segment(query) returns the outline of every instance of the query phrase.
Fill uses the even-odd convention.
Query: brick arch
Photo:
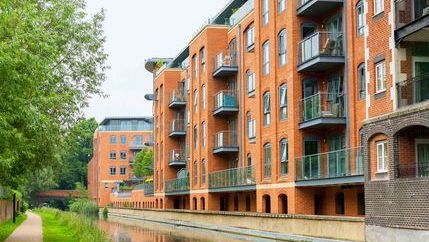
[[[407,120],[401,121],[397,123],[394,124],[392,130],[392,136],[395,135],[400,131],[405,128],[415,126],[421,126],[425,127],[429,129],[429,120],[427,119],[417,118],[419,119]]]
[[[366,128],[367,132],[365,138],[366,143],[368,143],[371,139],[373,137],[378,134],[383,134],[389,137],[389,138],[392,137],[392,133],[390,132],[386,126],[380,125],[376,125],[378,126],[368,127]]]

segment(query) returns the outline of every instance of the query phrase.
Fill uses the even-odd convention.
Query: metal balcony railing
[[[344,55],[343,50],[343,32],[317,32],[302,40],[299,44],[298,57],[299,57],[298,61],[299,65],[318,57],[339,57]]]
[[[397,0],[395,3],[395,19],[396,29],[398,29],[411,23],[418,19],[419,19],[428,15],[429,15],[429,2],[426,0]]]
[[[249,0],[241,6],[237,11],[233,13],[229,19],[229,22],[230,26],[233,26],[237,24],[254,9],[254,0]]]
[[[128,146],[130,150],[131,149],[142,149],[144,146],[142,138],[141,140],[139,140],[141,139],[130,142]]]
[[[185,132],[186,130],[185,120],[183,119],[175,119],[171,121],[170,126],[169,132],[171,133],[178,132]]]
[[[235,91],[220,91],[212,98],[214,98],[213,105],[213,110],[215,111],[220,109],[223,108],[229,109],[238,108],[237,98],[236,95]]]
[[[395,177],[398,178],[429,178],[429,160],[420,163],[416,163],[402,164],[395,165],[395,171],[396,169]]]
[[[170,94],[170,102],[169,104],[170,106],[175,103],[186,103],[187,99],[187,96],[185,94],[185,90],[183,89],[174,89]]]
[[[352,176],[363,175],[363,151],[361,146],[356,148],[346,149],[333,151],[325,153],[321,153],[313,155],[305,156],[296,159],[296,181],[308,180],[332,178],[338,178]]]
[[[149,195],[153,195],[154,193],[154,183],[152,182],[148,183],[144,183],[143,186],[144,191],[144,195],[148,196]]]
[[[238,186],[252,185],[256,184],[255,175],[255,169],[252,165],[247,167],[243,167],[235,168],[214,172],[209,174],[209,188],[224,188]]]
[[[166,181],[165,184],[165,192],[167,193],[184,192],[189,191],[190,187],[190,181],[189,177],[184,177],[186,178],[179,178],[171,180]]]
[[[213,63],[214,63],[214,67],[213,70],[215,71],[223,67],[238,67],[237,62],[237,53],[234,49],[234,51],[225,50],[225,51],[218,53],[215,57]]]
[[[185,163],[186,161],[186,155],[184,150],[180,150],[174,149],[175,150],[170,150],[169,155],[169,164]]]
[[[225,148],[238,147],[237,138],[237,133],[234,131],[221,131],[214,135],[214,149]]]
[[[396,83],[397,97],[397,104],[399,108],[411,105],[425,101],[429,99],[429,73],[407,80]]]
[[[305,98],[298,104],[299,120],[300,123],[308,121],[319,118],[345,118],[344,107],[344,93],[318,93],[316,94]]]

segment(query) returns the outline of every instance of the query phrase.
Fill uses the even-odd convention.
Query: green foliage
[[[102,231],[98,227],[95,220],[88,217],[82,216],[75,213],[68,212],[64,212],[59,210],[47,208],[37,209],[36,212],[41,215],[43,223],[43,236],[44,242],[55,242],[59,241],[64,242],[77,242],[75,241],[85,242],[89,241],[94,242],[105,242],[109,241],[108,236]]]
[[[20,214],[20,215],[16,217],[16,223],[14,224],[12,219],[2,223],[0,223],[0,241],[4,241],[12,234],[14,230],[26,220],[27,216],[24,214]]]
[[[108,217],[108,211],[107,207],[104,207],[102,212],[104,220],[105,219],[109,218]]]
[[[135,158],[133,171],[136,176],[139,177],[152,176],[153,174],[153,158],[154,160],[153,154],[153,150],[151,149],[145,149],[143,150],[137,154]]]
[[[104,18],[103,11],[90,17],[85,12],[85,0],[1,0],[0,5],[0,136],[0,185],[16,188],[28,181],[33,182],[32,178],[37,177],[37,172],[48,172],[49,167],[59,166],[64,135],[70,126],[82,116],[81,110],[86,106],[91,95],[103,95],[100,87],[105,78],[107,56],[104,52],[104,44],[105,40],[101,25]]]
[[[99,209],[97,205],[93,201],[89,200],[89,196],[88,192],[85,188],[81,183],[76,183],[76,187],[75,188],[79,193],[79,198],[75,198],[70,202],[69,207],[70,211],[78,213],[78,214],[98,216]]]
[[[48,190],[57,186],[56,179],[56,175],[53,168],[48,166],[47,167],[35,170],[35,171],[28,174],[28,178],[23,185],[23,189],[25,194],[25,198],[29,201],[32,202],[35,197],[37,193],[37,192],[44,191]]]

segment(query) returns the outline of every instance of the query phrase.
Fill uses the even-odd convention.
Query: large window
[[[205,147],[206,145],[206,123],[204,122],[202,122],[201,127],[201,143],[202,147]]]
[[[206,162],[203,158],[201,165],[201,171],[202,175],[201,179],[201,183],[204,184],[206,183]]]
[[[122,135],[120,138],[121,144],[126,144],[126,136]]]
[[[253,25],[249,27],[246,32],[246,43],[247,51],[252,51],[254,47],[255,39],[255,32],[254,34],[255,29]]]
[[[193,94],[194,100],[193,99],[194,104],[193,102],[194,108],[194,112],[197,112],[198,110],[198,91],[196,90],[194,90]]]
[[[126,173],[126,167],[120,167],[120,175],[125,175]]]
[[[282,66],[286,64],[287,58],[287,31],[284,29],[279,33],[278,38],[278,51],[279,65]]]
[[[268,126],[270,123],[270,112],[271,114],[270,107],[270,93],[268,92],[264,94],[263,99],[263,115],[264,113],[263,124],[264,126]]]
[[[198,129],[196,125],[195,124],[193,132],[193,136],[194,148],[197,148],[198,144]]]
[[[269,41],[265,41],[262,48],[263,49],[262,64],[263,74],[265,75],[269,74],[270,68],[270,48]]]
[[[206,89],[205,85],[202,85],[201,92],[202,92],[201,94],[202,98],[201,96],[202,104],[202,110],[205,110],[206,106]]]
[[[116,175],[116,167],[110,167],[110,175]]]
[[[193,74],[193,80],[196,80],[198,76],[198,58],[196,54],[192,57]]]
[[[287,94],[287,88],[286,84],[282,85],[281,85],[279,89],[279,98],[280,116],[280,120],[284,120],[287,119],[288,115]]]
[[[272,162],[271,157],[271,151],[272,147],[271,144],[265,144],[264,147],[264,178],[268,178],[271,177],[271,166]]]
[[[363,1],[359,1],[357,5],[356,6],[356,10],[357,22],[356,20],[357,26],[357,35],[360,36],[364,34],[364,6]]]
[[[279,13],[283,12],[286,8],[286,0],[278,0],[278,11]]]
[[[287,175],[288,173],[288,143],[287,139],[282,139],[280,142],[280,174],[283,175]]]
[[[247,122],[247,129],[248,137],[249,139],[253,139],[256,138],[256,120],[254,119],[252,119],[250,112],[247,112],[246,116]]]
[[[376,81],[376,91],[377,93],[382,92],[386,90],[386,70],[385,61],[380,61],[382,62],[377,63],[375,67]]]
[[[206,62],[206,58],[205,49],[203,46],[200,50],[200,54],[201,68],[201,72],[204,72],[205,70]]]
[[[366,97],[366,77],[365,64],[363,63],[359,65],[358,70],[358,91],[359,99],[365,99]]]
[[[246,73],[247,90],[247,94],[250,95],[254,94],[255,92],[256,83],[255,78],[255,73],[249,70]]]
[[[384,1],[386,0],[374,0],[374,15],[376,15],[384,11]]]
[[[194,161],[193,170],[193,183],[196,184],[198,183],[198,162],[196,161]]]
[[[377,157],[377,172],[387,172],[387,141],[381,141],[376,143]]]
[[[268,24],[269,20],[269,0],[262,0],[262,21],[263,25],[264,25]]]

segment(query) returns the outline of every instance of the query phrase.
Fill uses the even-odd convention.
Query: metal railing
[[[144,191],[144,195],[153,195],[154,193],[154,183],[152,182],[148,183],[144,183],[143,186]]]
[[[301,64],[320,56],[343,56],[343,33],[339,32],[317,32],[302,40],[299,44],[299,48],[298,53],[299,56],[298,63]]]
[[[298,106],[299,117],[299,122],[305,122],[313,119],[325,117],[326,118],[340,118],[345,117],[344,106],[344,93],[322,93],[322,92],[302,99]]]
[[[313,155],[305,156],[296,159],[296,180],[307,180],[331,178],[336,178],[360,175],[363,175],[363,151],[361,146],[356,148],[346,149],[333,151],[325,153],[321,153]]]
[[[169,155],[169,163],[182,162],[186,162],[186,155],[184,151],[183,150],[179,150],[175,149],[174,150],[170,150]]]
[[[237,99],[235,91],[221,91],[214,95],[213,110],[215,111],[221,108],[237,108],[238,106]]]
[[[397,0],[395,3],[395,18],[396,29],[400,28],[418,19],[427,15],[429,15],[429,2],[426,0]]]
[[[237,138],[237,133],[234,131],[223,131],[216,133],[214,136],[214,149],[224,148],[237,147],[238,147]]]
[[[249,0],[241,6],[238,10],[233,13],[229,19],[229,22],[230,26],[233,26],[237,24],[254,9],[254,0]]]
[[[128,147],[131,149],[142,149],[144,146],[143,140],[138,140],[140,141],[133,141],[129,143]]]
[[[222,67],[237,67],[237,53],[234,49],[234,51],[225,50],[225,51],[218,53],[214,58],[214,62],[213,60],[214,65],[214,69],[213,70],[215,71]]]
[[[170,104],[174,102],[186,102],[187,100],[187,96],[185,94],[185,90],[183,89],[174,89],[170,94]]]
[[[428,73],[411,79],[396,83],[397,97],[397,104],[399,108],[411,105],[425,101],[429,99],[429,73]]]
[[[170,133],[175,132],[185,132],[186,130],[185,120],[183,119],[175,119],[170,122],[170,127],[169,131]]]
[[[256,184],[255,175],[255,169],[252,165],[247,167],[243,167],[235,168],[214,172],[209,174],[209,188],[219,188],[232,187],[237,186],[252,185]]]
[[[190,181],[189,177],[184,177],[186,178],[179,178],[171,180],[165,181],[165,192],[167,193],[180,192],[184,192],[189,191],[190,187]]]
[[[131,192],[118,192],[117,195],[117,197],[124,198],[131,197]]]
[[[395,165],[395,169],[396,173],[395,176],[397,178],[429,178],[429,160],[422,162],[422,164],[417,163],[401,164]]]

